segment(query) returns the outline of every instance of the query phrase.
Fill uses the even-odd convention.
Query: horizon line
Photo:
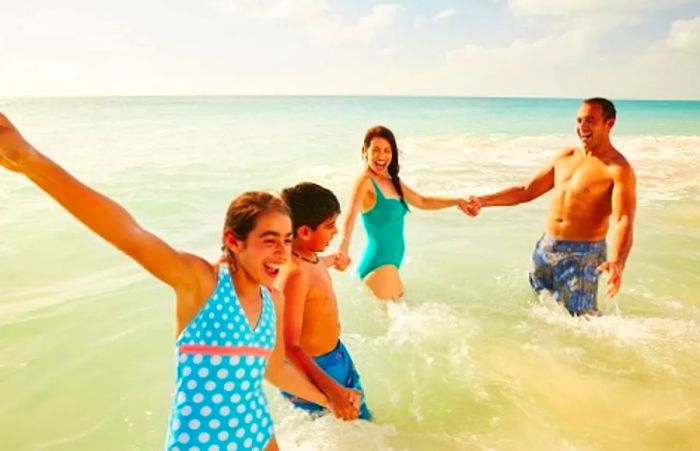
[[[589,97],[599,97],[593,94],[587,97],[569,97],[526,95],[506,95],[502,96],[482,95],[448,95],[426,94],[240,94],[223,93],[219,94],[64,94],[52,95],[44,94],[0,95],[0,100],[17,99],[42,99],[53,98],[60,99],[83,98],[178,98],[211,97],[268,98],[354,98],[358,97],[373,98],[422,98],[445,99],[513,99],[523,100],[528,99],[535,100],[539,99],[546,100],[583,100]],[[675,102],[699,102],[700,98],[648,98],[601,96],[616,101],[652,101]]]

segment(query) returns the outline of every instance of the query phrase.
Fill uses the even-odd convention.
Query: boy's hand
[[[344,257],[339,253],[332,254],[326,255],[320,258],[324,266],[328,267],[333,267],[338,270],[342,271],[346,268],[349,263],[349,259],[346,260],[347,257]]]
[[[334,265],[335,269],[340,270],[338,271],[343,271],[348,267],[351,262],[351,259],[343,252],[341,251],[335,254],[335,260]]]
[[[338,387],[331,392],[326,394],[329,400],[330,408],[336,418],[346,421],[354,420],[358,418],[361,397],[359,391],[338,386]]]
[[[30,154],[35,151],[31,145],[26,141],[10,121],[0,112],[0,164],[11,171],[17,172],[21,172],[21,163]]]

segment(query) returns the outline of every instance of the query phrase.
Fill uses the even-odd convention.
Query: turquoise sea
[[[478,218],[468,218],[455,209],[435,212],[413,211],[407,218],[407,252],[402,273],[406,286],[406,303],[386,308],[370,297],[353,272],[331,272],[340,303],[343,337],[360,371],[376,423],[343,423],[327,416],[314,422],[292,409],[268,387],[279,444],[285,450],[700,450],[700,171],[700,102],[630,101],[617,101],[618,117],[612,140],[636,168],[639,201],[634,245],[619,297],[613,302],[601,300],[602,318],[572,319],[547,299],[534,297],[526,280],[532,249],[543,230],[548,197],[513,208],[484,210]],[[0,98],[0,107],[33,144],[89,184],[123,204],[142,224],[178,248],[216,259],[225,210],[230,200],[244,190],[278,190],[301,181],[315,181],[335,191],[345,208],[352,181],[362,168],[360,150],[365,129],[380,122],[395,131],[401,150],[401,177],[421,194],[468,196],[522,183],[564,146],[576,145],[575,124],[578,99],[540,99],[381,97],[99,97],[91,98]],[[173,298],[171,291],[89,232],[22,176],[0,171],[0,448],[4,450],[153,450],[162,448],[173,387]],[[365,238],[358,223],[351,253],[357,262]]]

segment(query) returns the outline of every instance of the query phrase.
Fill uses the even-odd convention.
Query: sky
[[[571,97],[606,96],[617,99],[700,99],[700,0],[417,0],[400,2],[357,0],[31,0],[0,0],[0,96],[63,95],[384,95]]]

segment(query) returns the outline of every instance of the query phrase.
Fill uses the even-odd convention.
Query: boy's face
[[[315,230],[311,230],[309,237],[309,248],[315,252],[320,252],[325,250],[337,232],[336,221],[338,217],[338,214],[334,214],[322,222]]]

